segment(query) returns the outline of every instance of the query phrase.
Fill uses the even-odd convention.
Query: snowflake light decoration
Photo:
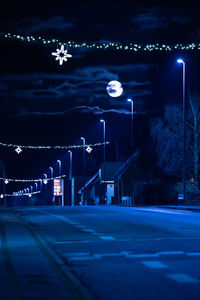
[[[7,183],[8,185],[9,181],[7,179],[4,181],[6,185]]]
[[[72,55],[67,53],[67,50],[64,49],[64,44],[63,46],[62,44],[60,49],[56,49],[57,52],[53,52],[52,55],[57,57],[54,59],[59,60],[59,64],[62,65],[63,63],[63,61],[67,61],[68,56],[69,57],[72,57]]]
[[[15,150],[17,153],[18,154],[20,154],[22,151],[22,149],[18,146]]]
[[[87,152],[90,153],[91,153],[92,149],[93,150],[89,145],[86,149]]]

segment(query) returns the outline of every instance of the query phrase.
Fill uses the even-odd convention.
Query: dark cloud
[[[148,29],[152,30],[164,28],[168,26],[169,24],[169,22],[166,16],[160,15],[160,10],[156,7],[151,7],[153,8],[143,9],[143,12],[140,13],[133,17],[131,20],[138,28],[139,30],[144,31]]]
[[[25,28],[25,31],[28,33],[43,31],[45,31],[51,29],[55,30],[64,31],[72,29],[75,25],[76,24],[76,20],[74,19],[65,20],[64,17],[60,16],[54,16],[44,21],[40,21],[42,20],[36,18],[31,20],[32,25],[28,26],[30,27]]]

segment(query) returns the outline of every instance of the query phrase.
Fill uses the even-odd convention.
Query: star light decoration
[[[67,53],[68,50],[66,50],[64,49],[64,45],[61,45],[60,51],[59,49],[56,49],[57,52],[53,52],[52,55],[57,57],[54,59],[59,60],[59,64],[62,65],[63,63],[63,61],[67,61],[68,56],[69,57],[72,57],[72,55]]]
[[[15,150],[17,153],[18,154],[20,154],[22,151],[22,149],[18,146]]]
[[[93,150],[89,145],[86,149],[87,152],[90,153],[91,153],[92,149]]]

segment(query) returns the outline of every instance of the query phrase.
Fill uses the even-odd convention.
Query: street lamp
[[[102,119],[99,121],[103,123],[103,135],[104,147],[104,151],[103,155],[104,163],[106,159],[105,146],[105,120]]]
[[[32,195],[33,190],[33,186],[30,186],[31,193]]]
[[[71,205],[74,206],[74,183],[72,171],[72,151],[69,150],[68,152],[70,156],[70,160],[69,175],[70,187],[70,191]]]
[[[57,160],[59,167],[59,176],[61,176],[61,161],[59,160]]]
[[[47,192],[47,182],[48,184],[47,178],[47,174],[43,174],[45,179],[44,180],[45,188],[45,192]]]
[[[49,167],[51,175],[51,178],[53,178],[53,168],[51,167]]]
[[[34,183],[36,188],[36,194],[38,191],[38,183],[36,182]]]
[[[69,180],[73,179],[72,178],[72,152],[70,149],[68,152],[70,156],[70,161],[69,174]]]
[[[42,192],[42,179],[40,179],[40,192]]]
[[[85,138],[83,137],[79,138],[83,141],[83,177],[85,174]]]
[[[50,184],[52,190],[52,194],[54,194],[54,183],[52,177],[53,179],[53,168],[51,167],[49,167],[51,175],[51,180],[52,178],[51,182],[51,186]],[[53,199],[51,200],[53,201]],[[53,206],[53,202],[52,203]]]
[[[183,169],[182,173],[183,181],[183,185],[184,203],[185,203],[187,199],[186,186],[186,123],[185,118],[186,120],[185,107],[185,61],[184,63],[183,59],[178,59],[177,62],[183,66],[183,80],[182,78],[183,84],[183,104]]]
[[[131,103],[131,153],[133,150],[133,100],[130,98],[128,98],[127,101]]]

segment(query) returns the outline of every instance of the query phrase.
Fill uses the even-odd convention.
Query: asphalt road
[[[183,300],[188,299],[193,300],[200,299],[200,213],[163,208],[151,207],[144,208],[120,207],[44,207],[40,208],[26,208],[0,209],[0,232],[1,236],[0,263],[1,300],[14,299],[26,299],[49,300],[53,299],[118,300],[127,300],[166,299]]]

